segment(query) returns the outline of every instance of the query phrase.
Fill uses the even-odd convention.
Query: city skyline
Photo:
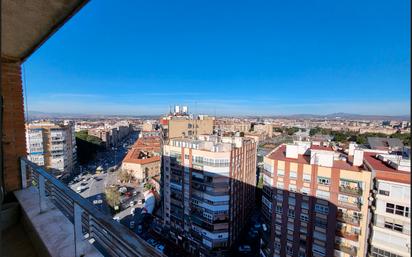
[[[306,3],[297,8],[284,3],[279,4],[259,2],[255,4],[199,3],[182,2],[177,4],[133,2],[119,6],[112,6],[107,2],[97,1],[89,4],[26,61],[23,71],[27,90],[27,103],[29,111],[51,111],[68,113],[150,115],[168,112],[168,106],[176,104],[189,105],[197,113],[229,115],[286,115],[303,113],[324,114],[341,112],[363,114],[392,115],[410,115],[410,47],[410,2],[401,1],[388,5],[383,2],[365,3]]]

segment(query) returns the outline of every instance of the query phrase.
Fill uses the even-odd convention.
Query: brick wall
[[[19,163],[19,157],[26,155],[26,148],[24,118],[24,111],[22,85],[21,68],[20,63],[2,59],[1,62],[1,94],[3,98],[3,124],[2,122],[3,136],[2,140],[3,148],[3,162],[5,187],[6,193],[20,188],[21,184],[20,180]]]

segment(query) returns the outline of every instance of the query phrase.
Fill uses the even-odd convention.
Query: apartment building
[[[121,141],[133,131],[133,128],[131,124],[127,124],[121,123],[123,124],[106,125],[102,127],[93,128],[88,130],[88,134],[91,135],[95,136],[101,139],[104,143],[106,147],[107,148],[114,147],[118,146]]]
[[[122,169],[132,174],[132,175],[138,182],[146,181],[150,178],[160,175],[160,137],[143,137],[138,139],[129,151],[125,157],[122,162]]]
[[[189,115],[178,115],[170,115],[163,117],[160,121],[161,126],[163,133],[163,137],[168,139],[184,137],[190,137],[205,134],[212,134],[214,125],[214,117],[210,117],[205,115],[200,115],[196,117]]]
[[[256,170],[256,143],[252,138],[234,137],[221,137],[210,135],[201,135],[195,139],[183,138],[170,140],[163,148],[164,199],[164,216],[166,227],[170,232],[170,237],[175,243],[196,256],[226,256],[230,247],[237,239],[253,207],[255,198]]]
[[[368,227],[368,200],[371,183],[371,172],[363,169],[363,152],[355,150],[353,156],[348,156],[328,146],[314,145],[310,142],[295,142],[291,144],[282,144],[264,157],[262,208],[262,216],[267,228],[263,233],[261,240],[261,246],[260,255],[265,257],[280,256],[293,256],[297,257],[312,256],[365,256],[367,251]]]
[[[384,153],[365,152],[365,165],[374,175],[374,204],[372,208],[372,218],[370,226],[372,230],[372,233],[370,242],[371,246],[369,256],[378,257],[390,256],[391,257],[406,257],[411,255],[410,234],[410,196],[410,184],[411,180],[410,167],[410,159],[406,159],[400,155]]]
[[[66,121],[59,124],[44,122],[26,124],[26,135],[27,155],[29,160],[37,164],[46,168],[56,176],[61,176],[72,172],[77,162],[77,156],[74,125],[72,122]]]

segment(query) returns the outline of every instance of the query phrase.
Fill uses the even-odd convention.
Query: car
[[[118,191],[122,193],[126,193],[127,192],[127,188],[125,187],[121,187]]]
[[[129,197],[133,194],[130,192],[126,192],[125,195]]]
[[[148,243],[153,246],[154,245],[156,245],[156,241],[152,238],[151,238],[147,240],[147,244]]]
[[[260,223],[256,223],[255,225],[254,223],[254,228],[256,229],[260,229],[261,228],[261,224]]]
[[[164,252],[164,250],[165,246],[161,244],[159,244],[156,246],[156,250],[157,250],[162,253]]]
[[[133,192],[133,196],[136,196],[138,192],[136,190],[134,191]]]
[[[114,217],[113,216],[113,220],[114,220],[120,223],[120,217],[116,217],[118,216]]]
[[[130,224],[130,229],[134,229],[135,225],[135,221],[130,221],[130,222],[129,226]]]
[[[131,208],[131,215],[134,215],[135,213],[135,208]]]
[[[266,224],[262,224],[262,227],[263,231],[267,231],[267,227]]]
[[[241,252],[245,253],[250,252],[252,251],[250,250],[252,250],[250,245],[241,245],[238,247],[238,251]]]
[[[143,228],[142,225],[138,225],[137,229],[137,233],[140,234],[143,232]]]
[[[130,207],[133,207],[135,203],[134,201],[131,201],[129,204]]]

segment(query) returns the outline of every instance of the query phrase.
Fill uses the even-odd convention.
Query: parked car
[[[131,215],[134,215],[135,213],[135,208],[131,208]]]
[[[238,251],[241,252],[246,253],[251,252],[251,248],[250,245],[241,245],[238,247]]]
[[[164,250],[165,246],[161,244],[159,244],[156,246],[156,250],[157,250],[162,253],[164,252]]]
[[[120,193],[126,193],[127,192],[127,188],[125,187],[120,187],[119,190]]]
[[[131,207],[133,207],[135,202],[132,200],[129,205]]]
[[[152,238],[151,238],[147,240],[147,244],[148,243],[153,246],[156,245],[156,241]]]
[[[114,220],[120,223],[120,217],[113,217],[113,221]]]
[[[138,225],[137,229],[137,233],[140,234],[144,231],[143,230],[142,225]]]
[[[130,229],[134,229],[135,225],[135,221],[130,221]]]

